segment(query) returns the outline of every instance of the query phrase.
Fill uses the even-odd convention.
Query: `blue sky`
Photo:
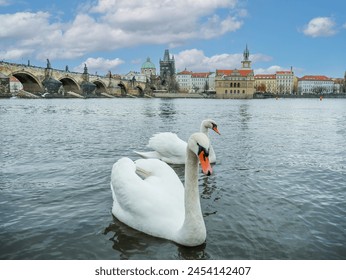
[[[54,69],[64,69],[67,64],[71,71],[81,71],[85,62],[91,73],[106,74],[110,69],[112,73],[125,74],[130,71],[139,71],[148,56],[159,70],[159,60],[163,58],[164,50],[169,49],[170,53],[175,56],[177,71],[188,70],[196,72],[214,71],[218,69],[240,69],[243,51],[247,43],[255,73],[274,73],[278,70],[288,70],[292,66],[296,76],[311,75],[325,75],[329,77],[343,77],[346,70],[346,0],[315,1],[281,0],[156,0],[92,0],[88,1],[60,0],[0,0],[0,60],[18,63],[27,63],[29,59],[31,64],[44,67],[48,57]]]

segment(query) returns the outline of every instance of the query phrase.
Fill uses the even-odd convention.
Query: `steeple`
[[[243,53],[243,61],[241,62],[242,64],[242,69],[251,69],[251,61],[249,59],[249,55],[250,55],[247,44],[246,43],[246,47]]]
[[[249,58],[249,52],[247,44],[246,43],[246,47],[243,53],[244,60],[248,60]]]
[[[162,60],[166,61],[169,61],[170,60],[169,51],[170,50],[166,49],[164,55],[164,59]]]

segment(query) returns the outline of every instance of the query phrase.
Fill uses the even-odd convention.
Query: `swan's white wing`
[[[167,132],[159,133],[154,135],[150,138],[148,146],[149,147],[160,155],[160,159],[168,163],[177,164],[183,164],[185,163],[187,143],[179,138],[175,133]]]
[[[182,225],[184,218],[184,188],[174,170],[165,163],[156,159],[141,159],[134,162],[128,158],[122,158],[116,162],[113,166],[111,178],[111,186],[114,200],[112,212],[119,220],[136,229],[155,236],[167,238],[167,235],[171,234]],[[148,175],[143,179],[135,173],[138,168],[143,173]]]
[[[160,159],[160,154],[155,151],[144,152],[134,151],[135,153],[144,158],[151,159]]]

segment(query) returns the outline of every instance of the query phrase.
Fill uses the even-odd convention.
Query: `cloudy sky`
[[[304,1],[292,0],[132,0],[34,0],[0,0],[0,60],[26,64],[29,60],[32,65],[45,67],[48,57],[53,68],[64,69],[67,64],[70,70],[81,71],[85,62],[91,73],[106,74],[110,69],[112,73],[125,74],[130,71],[139,71],[148,56],[159,70],[159,60],[163,58],[164,50],[168,49],[175,58],[177,71],[188,70],[196,72],[240,68],[243,51],[247,43],[255,73],[273,73],[277,70],[288,70],[292,66],[296,76],[311,75],[325,75],[331,77],[343,77],[346,67],[346,0],[308,0]]]

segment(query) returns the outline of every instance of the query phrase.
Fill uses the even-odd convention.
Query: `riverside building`
[[[316,94],[333,93],[334,91],[334,82],[332,79],[325,76],[307,75],[300,78],[298,80],[298,94],[302,95],[307,94]]]
[[[194,72],[185,70],[181,72],[178,72],[176,76],[176,80],[179,86],[180,92],[191,93],[195,93],[214,92],[215,90],[215,73],[213,72]]]
[[[227,70],[219,70],[221,69],[216,70],[215,80],[215,84],[216,98],[244,99],[252,99],[255,91],[255,84],[254,73],[251,67],[251,62],[249,59],[249,51],[247,46],[243,53],[243,61],[241,61],[242,65],[242,69]]]
[[[258,74],[254,76],[255,82],[255,88],[257,92],[259,92],[266,93],[264,92],[273,93],[277,93],[277,86],[276,75],[274,74]]]
[[[292,70],[292,66],[291,69],[288,71],[277,71],[276,73],[277,89],[277,93],[280,94],[293,94],[294,86],[294,74]]]
[[[293,94],[296,90],[295,91],[296,85],[296,78],[293,73],[292,69],[287,71],[278,71],[274,74],[256,74],[254,78],[255,78],[255,88],[257,92],[265,92],[275,94]]]

